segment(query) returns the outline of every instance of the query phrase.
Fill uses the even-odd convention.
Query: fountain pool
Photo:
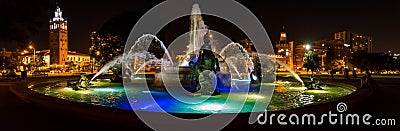
[[[119,83],[109,83],[110,80],[106,79],[98,79],[92,82],[92,88],[88,90],[80,90],[76,91],[69,87],[65,86],[66,81],[55,81],[40,83],[30,86],[30,89],[39,93],[61,99],[78,102],[102,106],[106,106],[126,110],[136,110],[152,112],[161,112],[150,100],[142,99],[140,100],[140,104],[133,104],[131,106],[128,99],[136,99],[127,97],[126,92],[136,92],[135,96],[145,95],[150,93],[161,108],[167,112],[172,113],[208,114],[215,113],[236,113],[239,109],[241,113],[248,112],[260,112],[264,110],[252,110],[256,100],[268,99],[269,97],[256,94],[256,92],[222,92],[221,95],[215,96],[211,96],[204,102],[197,104],[188,104],[180,102],[169,95],[168,92],[162,91],[141,91],[136,88],[124,88],[123,84]],[[307,90],[298,82],[279,81],[274,83],[262,83],[265,84],[271,84],[275,85],[274,92],[268,107],[264,108],[271,111],[282,110],[286,110],[301,107],[306,105],[323,103],[337,100],[356,91],[350,87],[341,87],[333,85],[329,85],[323,86],[323,90]],[[229,94],[236,98],[240,98],[247,97],[247,98],[243,106],[238,106],[241,102],[235,102],[235,100],[225,103]],[[207,96],[202,96],[198,97],[194,97],[200,99]],[[70,80],[74,82],[78,80]]]

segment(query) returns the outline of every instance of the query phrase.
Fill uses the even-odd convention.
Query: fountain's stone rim
[[[95,105],[84,103],[75,102],[54,97],[45,95],[34,91],[27,87],[37,84],[44,83],[49,81],[56,81],[70,79],[80,79],[77,77],[73,76],[71,77],[58,77],[48,78],[44,82],[43,79],[31,79],[23,81],[15,82],[10,89],[10,91],[23,101],[57,112],[66,113],[77,117],[96,120],[118,124],[121,124],[128,127],[132,127],[137,128],[138,125],[131,123],[135,122],[136,123],[141,121],[133,112],[132,110],[125,110],[117,108]],[[366,99],[368,97],[373,94],[373,90],[368,88],[363,89],[359,89],[354,85],[349,84],[330,81],[331,85],[337,85],[338,83],[342,85],[348,85],[348,88],[357,89],[356,91],[346,96],[342,97],[338,100],[330,102],[322,103],[314,105],[313,104],[287,110],[270,111],[268,112],[283,113],[305,113],[326,111],[336,109],[336,104],[339,102],[344,102],[351,105]],[[179,113],[169,113],[175,116],[180,116],[189,118],[193,118],[202,117],[210,114],[201,114]],[[247,122],[250,112],[239,113],[238,119],[243,122]],[[138,111],[145,113],[161,113],[159,112],[154,112]],[[228,115],[231,113],[222,113],[216,115]],[[144,124],[141,128],[146,128]]]

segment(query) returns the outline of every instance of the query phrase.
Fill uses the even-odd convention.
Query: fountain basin
[[[29,89],[38,93],[58,99],[62,99],[74,102],[83,103],[93,105],[109,107],[125,110],[131,110],[151,112],[162,112],[162,110],[157,110],[156,105],[146,105],[146,100],[141,100],[140,105],[136,105],[132,108],[126,96],[125,92],[135,90],[135,88],[125,89],[122,84],[114,83],[109,83],[108,80],[99,80],[91,83],[95,86],[88,90],[84,90],[76,91],[72,90],[68,87],[63,87],[63,81],[54,81],[32,84]],[[235,101],[225,104],[224,103],[229,93],[229,92],[222,92],[221,95],[216,96],[212,96],[202,103],[198,104],[186,104],[176,100],[167,93],[169,92],[151,90],[153,91],[137,91],[135,95],[150,94],[152,95],[160,107],[167,112],[172,113],[197,114],[226,113],[236,113],[238,109],[241,113],[252,112],[261,112],[264,110],[253,110],[253,106],[256,100],[262,100],[268,97],[249,92],[230,92],[233,97],[247,97],[242,109]],[[268,83],[262,83],[265,84],[275,84],[275,90],[269,105],[266,109],[272,111],[287,110],[310,105],[315,105],[338,100],[346,96],[355,92],[355,88],[350,86],[348,87],[329,85],[323,87],[324,90],[308,90],[304,87],[295,85],[302,85],[297,82],[286,82]],[[72,82],[77,80],[68,80]]]
[[[24,101],[49,110],[53,113],[61,113],[70,115],[75,117],[78,119],[83,119],[100,122],[117,124],[127,128],[131,128],[144,130],[144,129],[148,130],[149,128],[132,110],[128,110],[107,106],[103,106],[96,104],[89,104],[85,102],[76,102],[74,101],[56,98],[52,96],[42,94],[32,90],[32,87],[39,84],[46,84],[40,79],[29,79],[29,80],[16,83],[10,88],[11,92]],[[325,113],[328,111],[335,110],[338,102],[343,102],[350,106],[367,99],[374,92],[368,88],[356,90],[356,86],[359,82],[346,82],[339,80],[335,80],[333,81],[326,81],[328,85],[330,85],[345,88],[356,91],[348,95],[338,98],[338,100],[333,100],[329,102],[308,104],[304,106],[294,108],[286,110],[279,110],[269,111],[277,114],[282,113],[289,115],[293,113],[299,114],[312,112],[315,113]],[[223,129],[261,129],[266,127],[263,125],[247,124],[251,113],[242,112],[238,114],[234,121]],[[210,114],[188,113],[169,113],[175,116],[182,118],[191,119],[202,118],[207,116]],[[46,79],[47,84],[54,83],[61,80],[78,80],[78,77],[57,77]],[[136,112],[155,115],[162,115],[163,113],[158,112],[140,111],[137,110]],[[216,113],[217,116],[225,116],[226,113]],[[289,83],[291,82],[281,81],[280,83]],[[109,80],[104,79],[103,82],[108,82]],[[273,83],[273,85],[277,85],[278,83]],[[291,83],[296,85],[299,83]],[[270,105],[273,105],[272,100]],[[262,112],[254,112],[257,113],[264,113]],[[276,94],[277,91],[273,93]]]

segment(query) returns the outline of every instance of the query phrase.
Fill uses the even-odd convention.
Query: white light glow
[[[71,91],[73,91],[73,89],[69,87],[65,87],[64,90]]]
[[[78,93],[85,94],[89,94],[91,92],[88,90],[83,90],[81,91],[77,91]]]
[[[323,90],[306,90],[306,92],[313,93],[319,93],[317,94],[322,93],[329,93],[329,91]]]
[[[253,79],[255,80],[259,79],[258,78],[256,75],[252,74]]]
[[[200,108],[201,110],[205,110],[218,111],[223,109],[223,106],[218,104],[204,104],[206,105],[201,105]]]
[[[260,95],[254,94],[250,94],[246,97],[249,99],[262,99],[266,97]]]
[[[112,92],[115,90],[111,88],[96,88],[94,89],[93,90],[93,91],[106,92]]]
[[[311,48],[310,45],[306,45],[305,47],[307,51],[308,50]]]
[[[55,12],[54,11],[55,14],[55,18],[54,16],[53,21],[64,21],[64,19],[62,17],[62,13],[61,9],[57,6],[57,8]]]

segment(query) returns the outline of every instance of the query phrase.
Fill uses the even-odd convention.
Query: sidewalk
[[[69,130],[118,130],[121,126],[114,125],[107,123],[101,123],[96,121],[83,119],[72,116],[67,116],[61,113],[55,111],[51,111],[26,103],[18,98],[13,94],[9,90],[9,83],[0,82],[0,123],[0,130],[57,130],[55,129]]]

